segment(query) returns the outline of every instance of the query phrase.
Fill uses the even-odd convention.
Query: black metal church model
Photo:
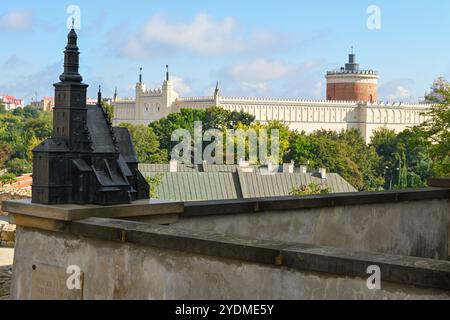
[[[55,84],[55,106],[53,112],[53,132],[52,136],[34,149],[32,199],[32,203],[43,204],[91,204],[106,205],[125,204],[136,200],[149,198],[149,186],[145,179],[138,169],[138,159],[127,128],[113,128],[110,123],[102,106],[101,95],[100,91],[97,105],[86,105],[87,85],[82,83],[82,78],[79,72],[79,52],[76,33],[73,28],[68,35],[68,43],[65,51],[64,72],[60,77],[60,82]]]

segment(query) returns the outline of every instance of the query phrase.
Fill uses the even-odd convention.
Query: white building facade
[[[217,87],[212,96],[204,97],[184,98],[179,97],[168,75],[161,88],[152,90],[147,88],[142,82],[142,76],[136,86],[136,99],[118,99],[117,95],[113,100],[114,110],[114,125],[126,123],[147,125],[183,108],[193,108],[204,109],[215,106],[231,111],[243,111],[255,116],[256,120],[265,123],[272,121],[280,121],[288,125],[293,130],[303,131],[307,133],[322,129],[337,131],[355,128],[359,129],[364,139],[369,142],[375,130],[382,127],[400,132],[406,129],[423,123],[427,118],[422,114],[431,106],[426,104],[378,103],[351,101],[316,100],[229,97],[222,97]]]

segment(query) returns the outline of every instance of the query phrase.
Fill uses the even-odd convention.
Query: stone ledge
[[[183,202],[173,202],[149,200],[144,200],[136,201],[130,204],[110,206],[88,205],[75,205],[71,204],[65,205],[49,205],[35,204],[31,203],[31,199],[15,200],[5,201],[1,204],[3,210],[12,214],[62,221],[70,221],[83,219],[94,216],[108,218],[128,218],[169,214],[178,214],[183,212]]]
[[[436,188],[386,192],[374,192],[344,193],[314,196],[294,197],[282,197],[255,199],[223,200],[219,201],[178,202],[156,201],[143,200],[124,205],[110,206],[86,205],[50,205],[32,204],[30,199],[4,201],[2,205],[4,211],[14,214],[68,222],[93,217],[126,219],[149,217],[161,218],[165,215],[172,215],[171,222],[174,215],[184,218],[206,216],[264,212],[303,209],[321,208],[337,206],[353,206],[373,204],[394,203],[450,198],[450,189]]]
[[[428,182],[427,182],[430,187],[443,188],[450,188],[450,178],[431,178],[433,179],[428,179]]]
[[[385,192],[373,192],[345,193],[324,195],[297,197],[281,197],[257,199],[231,200],[195,202],[186,202],[184,208],[184,212],[181,217],[186,218],[193,217],[234,214],[253,213],[274,211],[320,208],[338,206],[353,206],[373,204],[393,203],[439,199],[450,199],[450,189],[432,188],[422,189]]]
[[[216,257],[290,268],[315,272],[320,272],[344,276],[367,278],[367,266],[376,265],[381,268],[381,277],[384,281],[422,287],[450,290],[450,262],[420,258],[371,253],[358,252],[335,248],[274,241],[265,241],[227,235],[183,230],[170,227],[158,226],[129,221],[95,218],[91,218],[72,222],[69,227],[69,232],[75,235],[109,241],[135,244]]]

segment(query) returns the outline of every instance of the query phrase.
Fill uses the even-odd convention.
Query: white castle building
[[[276,120],[287,124],[292,129],[309,133],[321,129],[338,131],[355,128],[359,129],[365,140],[369,142],[375,130],[381,127],[392,129],[399,132],[407,128],[423,123],[426,119],[422,113],[431,106],[426,104],[383,103],[375,101],[377,94],[378,73],[371,70],[359,70],[359,66],[355,61],[355,54],[350,54],[349,63],[339,70],[327,72],[327,100],[280,99],[264,98],[232,97],[221,96],[218,86],[212,96],[185,98],[179,97],[167,70],[166,79],[160,89],[148,89],[142,81],[142,71],[136,86],[135,99],[119,99],[116,92],[113,100],[114,110],[114,126],[123,123],[140,124],[147,125],[183,108],[195,108],[204,109],[215,106],[231,111],[243,111],[255,116],[256,120],[265,123]]]

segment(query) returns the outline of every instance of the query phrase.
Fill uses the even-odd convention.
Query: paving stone
[[[10,293],[11,282],[12,274],[12,266],[2,266],[4,267],[0,267],[0,300],[5,300],[9,299]]]

